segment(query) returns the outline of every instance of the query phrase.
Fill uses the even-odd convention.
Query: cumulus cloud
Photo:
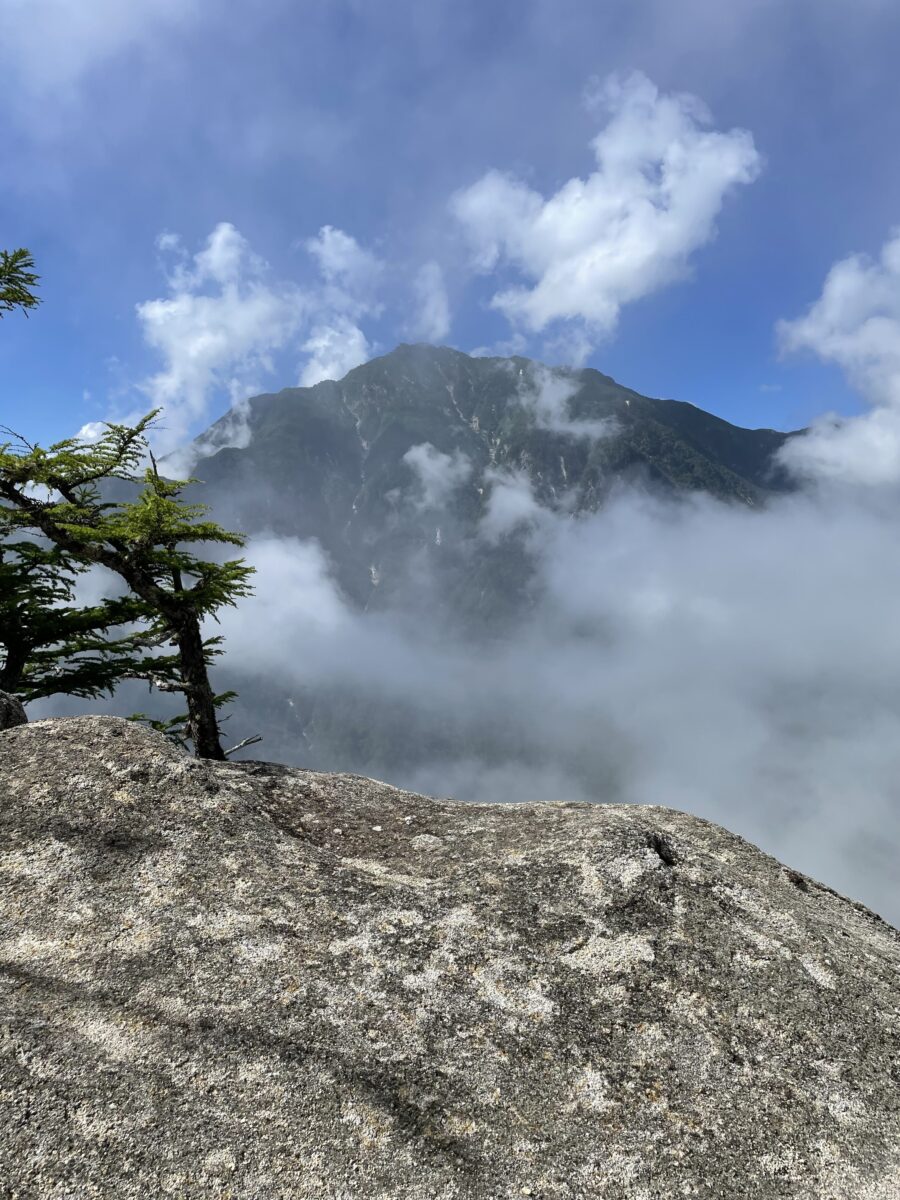
[[[77,437],[86,442],[95,442],[99,441],[106,431],[106,423],[103,421],[90,421],[81,426],[77,433]]]
[[[308,356],[300,371],[300,383],[306,387],[325,379],[339,378],[370,357],[374,349],[356,321],[365,314],[376,316],[380,310],[375,293],[382,263],[347,233],[328,225],[304,244],[316,264],[318,278],[303,286],[277,277],[232,223],[221,222],[196,252],[190,253],[177,233],[163,232],[156,241],[168,294],[137,304],[136,313],[145,343],[162,359],[161,368],[136,386],[143,400],[128,411],[114,413],[114,419],[131,423],[151,406],[163,411],[153,436],[157,451],[168,456],[170,470],[188,474],[197,452],[209,453],[226,445],[245,446],[249,439],[247,399],[263,390],[289,351]],[[194,447],[185,444],[210,419],[213,404],[228,400],[230,412]],[[91,421],[79,433],[90,440],[102,434],[103,422]]]
[[[254,254],[245,238],[229,223],[219,223],[198,252],[190,257],[175,236],[165,234],[158,245],[162,253],[172,258],[168,296],[140,303],[136,309],[145,342],[162,356],[163,367],[140,386],[151,406],[164,408],[163,422],[158,437],[163,453],[183,444],[197,422],[207,418],[211,395],[224,392],[237,407],[253,392],[262,390],[263,381],[274,368],[273,355],[294,340],[309,318],[313,303],[309,295],[292,283],[273,280],[264,261]]]
[[[413,445],[403,456],[403,461],[415,472],[418,488],[418,494],[415,500],[416,506],[424,511],[445,505],[454,491],[471,477],[473,468],[471,462],[462,451],[457,450],[452,454],[442,453],[429,442]]]
[[[778,335],[783,352],[810,351],[826,362],[837,364],[873,408],[862,416],[841,420],[831,415],[816,422],[804,437],[791,440],[781,456],[788,466],[801,475],[864,484],[881,484],[900,481],[900,229],[888,238],[877,261],[855,254],[836,263],[828,274],[819,297],[802,317],[779,322]]]
[[[417,311],[409,326],[411,335],[416,339],[432,343],[442,343],[449,333],[451,324],[449,302],[443,272],[439,264],[430,260],[419,269],[414,280],[414,293]]]
[[[592,99],[610,118],[591,143],[597,167],[586,179],[572,178],[548,198],[519,179],[494,169],[452,198],[451,209],[472,245],[474,269],[485,273],[507,267],[527,281],[499,290],[490,302],[513,323],[531,332],[542,332],[557,321],[583,324],[582,342],[612,333],[623,306],[687,275],[692,254],[715,236],[717,220],[725,198],[736,186],[754,181],[762,164],[749,132],[737,128],[723,133],[710,128],[710,115],[693,95],[662,95],[650,80],[638,72],[625,78],[611,77]]]
[[[300,373],[300,386],[311,386],[325,379],[339,379],[372,356],[374,349],[357,322],[364,316],[377,317],[383,309],[377,298],[377,288],[383,272],[383,263],[348,234],[331,226],[323,226],[315,238],[308,239],[303,245],[317,264],[322,281],[318,294],[319,318],[302,348],[309,356]]]

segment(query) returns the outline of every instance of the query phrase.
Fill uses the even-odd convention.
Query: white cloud
[[[688,94],[664,95],[641,73],[623,79],[611,78],[594,98],[609,114],[609,121],[592,142],[597,168],[586,179],[572,178],[548,199],[518,178],[493,170],[452,198],[451,208],[472,245],[474,268],[485,273],[509,266],[528,282],[497,291],[491,302],[515,324],[535,333],[558,321],[583,322],[592,341],[614,330],[621,307],[687,275],[692,253],[713,238],[724,198],[736,186],[754,181],[762,164],[749,132],[737,128],[725,133],[708,128],[710,118],[701,102]]]
[[[566,322],[557,334],[545,340],[542,349],[542,357],[560,365],[575,367],[584,366],[594,349],[596,339],[583,324],[575,322]]]
[[[502,470],[496,469],[485,472],[485,479],[491,486],[487,506],[479,528],[480,534],[490,543],[495,543],[506,535],[518,530],[534,528],[550,516],[548,511],[539,504],[534,494],[530,478],[525,470]]]
[[[257,276],[263,274],[266,268],[265,262],[252,252],[246,239],[229,223],[222,223],[218,225],[209,236],[203,249],[195,255],[193,276],[188,278],[196,285],[212,281],[223,286],[234,285],[240,282],[242,276]],[[169,244],[163,235],[161,246]]]
[[[336,313],[330,323],[321,323],[315,326],[302,348],[309,356],[300,374],[300,386],[308,387],[324,380],[339,380],[350,370],[371,358],[372,350],[362,330],[347,317]]]
[[[179,255],[170,278],[170,295],[136,305],[145,342],[163,356],[163,367],[140,386],[152,406],[165,409],[158,439],[162,453],[182,444],[197,422],[207,418],[211,394],[224,391],[235,406],[262,387],[262,381],[273,371],[273,354],[287,346],[297,336],[310,314],[312,299],[294,284],[270,280],[267,267],[232,224],[220,223],[198,253],[189,258],[170,234],[160,239],[160,250]]]
[[[360,246],[356,239],[339,229],[326,224],[320,229],[318,235],[304,243],[306,249],[316,262],[325,285],[325,298],[336,310],[358,316],[368,313],[376,314],[381,309],[375,300],[375,291],[383,270],[383,264],[374,254]]]
[[[900,229],[887,240],[877,261],[856,254],[836,263],[829,272],[820,295],[803,317],[779,322],[778,335],[783,351],[811,351],[824,361],[838,365],[873,408],[861,416],[840,420],[832,416],[819,419],[804,437],[791,440],[781,458],[798,474],[859,484],[882,484],[900,481]]]
[[[77,0],[4,0],[0,7],[0,58],[6,79],[14,75],[26,87],[41,93],[54,92],[76,83],[86,74],[121,52],[166,34],[193,21],[202,9],[199,0]]]
[[[403,456],[403,460],[415,472],[420,493],[416,500],[417,507],[424,509],[440,508],[445,504],[454,490],[471,477],[473,469],[471,462],[463,452],[457,449],[451,455],[437,450],[430,442],[413,445]]]
[[[900,481],[900,414],[894,408],[878,408],[859,417],[842,419],[835,416],[822,418],[814,422],[806,434],[791,440],[780,452],[779,458],[796,476],[808,479],[828,479],[854,485],[884,485]]]
[[[414,281],[414,293],[417,306],[417,311],[409,328],[413,337],[431,343],[441,343],[447,338],[451,324],[449,302],[443,272],[438,263],[430,260],[419,269]]]
[[[802,318],[780,322],[779,331],[783,347],[788,350],[810,349],[825,360],[837,363],[874,403],[893,404],[900,395],[900,233],[899,229],[885,242],[878,262],[861,255],[853,255],[835,264],[826,278],[821,295]]]
[[[317,293],[318,315],[316,323],[302,348],[309,356],[300,373],[300,386],[311,386],[325,379],[340,379],[350,370],[370,358],[374,349],[357,322],[364,316],[377,317],[382,310],[377,298],[377,289],[385,265],[372,253],[364,248],[350,235],[339,229],[326,225],[320,229],[317,236],[304,242],[304,247],[316,263],[323,282]]]
[[[102,421],[90,421],[81,426],[76,435],[80,440],[87,442],[97,442],[103,436],[106,431],[106,423]]]
[[[551,369],[537,362],[519,383],[519,399],[533,414],[537,427],[576,437],[587,437],[598,438],[608,436],[617,428],[614,419],[593,420],[571,417],[570,402],[580,389],[580,381],[569,371]]]
[[[317,265],[321,280],[305,288],[273,277],[268,265],[234,226],[224,221],[215,227],[199,250],[191,255],[175,232],[162,232],[156,243],[167,280],[167,294],[135,306],[144,340],[162,358],[161,368],[136,386],[146,401],[114,419],[132,423],[150,406],[164,410],[153,437],[157,452],[167,455],[171,470],[189,474],[195,451],[184,444],[210,418],[212,403],[225,395],[232,406],[227,419],[218,423],[202,449],[208,452],[226,445],[245,446],[249,440],[246,400],[264,389],[287,351],[310,355],[301,372],[301,384],[310,385],[327,378],[339,378],[372,355],[372,347],[355,319],[379,311],[373,292],[381,269],[379,261],[343,231],[327,226],[306,244]],[[100,421],[84,425],[82,435],[93,439],[103,430]]]
[[[262,534],[251,538],[241,556],[255,569],[257,583],[251,596],[241,602],[241,612],[231,608],[221,613],[222,633],[235,635],[231,646],[238,667],[253,672],[262,671],[276,679],[294,671],[292,656],[284,653],[285,645],[314,642],[323,637],[338,638],[352,619],[352,612],[331,577],[327,558],[318,542]],[[261,632],[280,628],[286,636],[280,641],[263,635],[257,650],[245,635],[248,621],[256,623]],[[289,596],[291,612],[288,617],[285,602]]]
[[[168,231],[164,231],[157,236],[156,243],[157,249],[163,252],[176,252],[182,250],[182,244],[180,236],[176,233]]]

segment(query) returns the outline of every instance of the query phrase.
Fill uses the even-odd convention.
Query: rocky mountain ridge
[[[625,485],[674,497],[700,491],[726,501],[755,506],[792,485],[774,457],[789,435],[770,430],[744,430],[684,402],[649,399],[592,369],[551,368],[524,358],[475,358],[445,346],[404,345],[351,371],[341,380],[259,396],[213,425],[196,443],[199,492],[222,521],[247,531],[319,540],[345,590],[361,604],[389,604],[408,584],[411,558],[424,556],[460,610],[477,609],[480,619],[507,612],[528,582],[527,559],[512,538],[486,549],[477,536],[495,485],[509,474],[528,482],[538,505],[576,515],[598,508],[615,488]],[[428,485],[442,470],[441,487]]]

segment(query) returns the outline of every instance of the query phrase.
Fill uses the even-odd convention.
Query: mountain
[[[900,943],[896,929],[718,826],[663,807],[571,804],[469,805],[437,801],[360,778],[313,773],[260,762],[218,764],[190,759],[158,735],[120,719],[90,717],[33,723],[0,733],[0,848],[3,852],[0,1071],[0,1193],[11,1198],[132,1200],[153,1196],[304,1200],[576,1200],[890,1200],[900,1194],[900,1104],[897,1013]]]
[[[491,598],[479,604],[482,618],[504,610],[527,577],[527,562],[509,543],[484,555],[473,546],[495,485],[508,473],[530,485],[537,505],[578,515],[598,508],[617,485],[673,496],[702,491],[722,500],[754,506],[791,485],[772,457],[789,435],[770,430],[744,430],[684,402],[646,398],[596,371],[548,368],[525,358],[476,358],[446,347],[401,344],[395,351],[352,370],[344,379],[255,397],[241,413],[229,413],[198,440],[195,472],[204,482],[200,492],[222,521],[244,530],[318,539],[333,562],[343,587],[361,605],[394,595],[412,551],[429,553],[449,592],[465,609],[476,588]],[[430,496],[415,465],[416,452],[431,475],[435,494]],[[464,568],[470,580],[463,588],[457,576]],[[237,436],[240,446],[215,449]]]
[[[389,615],[404,646],[442,644],[451,657],[457,645],[508,640],[542,601],[544,584],[530,532],[544,518],[575,521],[598,510],[619,489],[676,501],[702,492],[728,504],[757,509],[790,485],[772,457],[790,434],[738,428],[687,403],[644,397],[594,370],[552,369],[524,358],[474,358],[453,349],[405,345],[350,372],[344,379],[256,397],[218,422],[196,442],[196,497],[208,502],[220,523],[249,533],[318,541],[343,597],[357,613]],[[236,726],[264,730],[267,755],[319,767],[357,770],[410,785],[430,787],[435,772],[416,774],[423,764],[470,761],[535,765],[565,759],[565,777],[582,795],[611,784],[611,744],[592,733],[568,748],[539,745],[532,732],[494,710],[486,714],[465,700],[441,708],[443,665],[424,699],[377,689],[375,674],[393,678],[396,656],[360,635],[373,666],[364,682],[329,669],[311,682],[308,649],[286,641],[283,651],[297,664],[290,684],[260,680],[252,669],[232,676],[233,658],[225,657],[219,678],[242,694]],[[461,795],[477,794],[475,785],[459,781]]]

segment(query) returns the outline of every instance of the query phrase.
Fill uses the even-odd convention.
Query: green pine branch
[[[0,318],[6,313],[18,309],[27,316],[29,310],[36,308],[41,302],[33,290],[38,286],[40,277],[33,271],[34,263],[31,253],[23,247],[10,252],[0,249]]]

